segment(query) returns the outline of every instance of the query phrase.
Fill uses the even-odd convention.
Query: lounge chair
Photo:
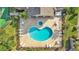
[[[47,49],[48,48],[51,48],[53,46],[50,44],[46,44]]]

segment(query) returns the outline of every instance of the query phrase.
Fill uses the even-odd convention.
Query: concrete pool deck
[[[56,31],[59,31],[59,27],[61,27],[60,23],[61,24],[60,18],[54,17],[56,18],[51,19],[53,18],[35,18],[37,19],[30,18],[26,20],[23,20],[25,24],[24,23],[23,29],[23,33],[21,37],[20,35],[20,46],[23,47],[61,47],[61,44],[56,44],[57,42],[62,41],[62,37],[61,37],[58,35],[57,36],[55,35],[53,36],[55,37],[51,37],[47,40],[42,42],[39,42],[31,39],[33,38],[29,37],[29,35],[27,31],[29,27],[34,25],[38,27],[39,28],[45,28],[43,27],[48,26],[54,31],[54,35],[55,34],[55,30]],[[37,22],[40,20],[43,22],[43,26],[40,26],[42,27],[37,26]],[[56,34],[60,34],[57,32],[56,33]],[[53,24],[58,24],[56,25]]]

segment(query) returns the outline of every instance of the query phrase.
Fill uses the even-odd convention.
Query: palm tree
[[[28,17],[28,15],[27,11],[24,11],[20,13],[20,17],[25,19],[26,21]]]
[[[76,32],[77,34],[76,29],[73,28],[76,28],[77,18],[78,13],[77,10],[79,8],[69,7],[67,8],[65,8],[65,15],[66,13],[64,20],[65,24],[63,25],[65,25],[64,34],[64,38],[65,42],[64,47],[66,46],[66,41],[68,38],[69,37],[76,37]],[[73,30],[74,30],[74,31],[73,32]]]

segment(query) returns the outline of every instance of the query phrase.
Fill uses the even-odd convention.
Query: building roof
[[[40,8],[38,7],[29,7],[28,10],[28,14],[29,16],[33,16],[39,14],[40,14]]]
[[[54,15],[54,11],[52,7],[30,7],[29,6],[28,11],[29,16],[53,16]]]
[[[54,11],[52,7],[41,7],[40,10],[40,15],[45,16],[53,16],[54,15]]]

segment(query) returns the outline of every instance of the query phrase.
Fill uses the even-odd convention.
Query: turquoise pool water
[[[48,27],[46,27],[42,29],[38,29],[37,27],[33,26],[29,28],[29,31],[28,31],[31,38],[37,41],[45,41],[49,39],[53,34],[53,31]]]

